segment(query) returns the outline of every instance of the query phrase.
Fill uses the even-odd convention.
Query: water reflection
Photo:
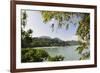
[[[64,57],[64,61],[68,60],[66,61],[71,60],[80,60],[80,58],[82,55],[77,52],[79,51],[76,51],[76,49],[78,46],[79,45],[75,46],[71,46],[59,47],[39,47],[37,48],[42,48],[47,52],[51,55],[49,56],[53,56],[62,55]]]

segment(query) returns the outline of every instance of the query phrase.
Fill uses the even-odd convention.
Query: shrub
[[[22,49],[22,53],[21,51],[22,55],[21,58],[21,62],[41,62],[47,59],[48,55],[49,56],[47,52],[41,49],[33,49],[27,48],[29,49]]]
[[[60,61],[64,60],[64,57],[60,55],[58,56],[50,57],[49,55],[48,60],[49,61]]]

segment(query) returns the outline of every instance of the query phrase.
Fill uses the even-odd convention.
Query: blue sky
[[[78,40],[78,37],[75,35],[77,27],[78,27],[78,24],[76,24],[76,26],[71,23],[70,24],[69,29],[67,30],[64,28],[58,29],[57,26],[57,21],[53,19],[49,22],[45,24],[44,22],[43,24],[43,21],[42,16],[40,11],[31,11],[27,10],[26,12],[28,17],[27,18],[27,24],[25,30],[32,29],[33,31],[32,37],[33,37],[48,36],[52,38],[56,38],[56,37],[61,39],[62,40],[66,40],[64,41],[69,40]],[[72,21],[75,22],[77,22],[81,19],[79,18],[78,18],[74,17]],[[54,23],[55,24],[54,29],[53,33],[52,31],[51,24]]]

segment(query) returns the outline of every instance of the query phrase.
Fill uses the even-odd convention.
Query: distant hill
[[[49,39],[53,39],[51,37],[47,36],[41,36],[37,38],[42,38],[47,39],[45,38]]]
[[[34,37],[32,38],[32,42],[31,46],[34,47],[40,47],[53,46],[62,46],[75,45],[79,45],[79,43],[81,42],[72,40],[70,41],[64,41],[58,38],[53,38],[46,36],[42,36],[40,37]]]

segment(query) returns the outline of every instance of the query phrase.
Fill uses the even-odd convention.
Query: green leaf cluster
[[[84,17],[84,19],[79,22],[79,24],[76,34],[80,36],[82,40],[85,40],[86,41],[90,39],[90,15],[89,14],[85,14]]]
[[[42,49],[44,48],[34,48],[36,49],[28,48],[22,48],[21,51],[21,62],[25,63],[26,62],[37,62],[50,61],[60,61],[64,60],[64,57],[60,55],[56,56],[53,57],[48,54],[45,50]]]
[[[21,47],[26,47],[31,46],[32,40],[32,35],[33,31],[30,29],[29,28],[26,32],[25,30],[25,26],[27,25],[27,16],[28,18],[26,11],[27,10],[22,10],[21,13]]]
[[[77,50],[80,55],[84,49],[88,49],[88,47],[87,43],[82,43],[79,45],[80,46],[75,49]]]
[[[21,62],[41,62],[46,60],[49,55],[47,52],[41,49],[33,49],[29,48],[25,49],[27,48],[22,48],[21,54],[22,52],[21,58]]]
[[[61,55],[57,56],[55,56],[53,57],[49,56],[48,59],[48,61],[60,61],[64,60],[64,57]]]
[[[41,11],[43,20],[43,22],[47,23],[48,22],[51,20],[53,19],[51,18],[53,18],[58,21],[58,26],[59,28],[66,24],[67,26],[67,27],[69,26],[65,23],[63,22],[67,20],[68,21],[71,17],[73,13],[68,12],[64,12],[54,11]]]

